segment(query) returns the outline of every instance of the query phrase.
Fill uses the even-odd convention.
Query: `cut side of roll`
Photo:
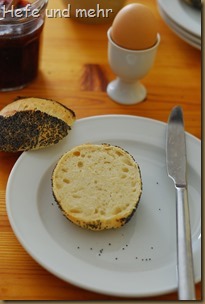
[[[32,150],[48,147],[57,143],[66,136],[75,120],[75,112],[56,101],[42,98],[30,97],[28,98],[20,98],[9,104],[0,111],[0,151],[12,152]]]
[[[97,231],[101,230],[121,227],[129,221],[133,215],[138,205],[142,191],[142,183],[140,170],[139,166],[131,155],[123,149],[119,147],[106,144],[97,145],[93,144],[84,144],[75,147],[63,155],[59,160],[52,174],[52,188],[54,197],[65,216],[73,223],[84,228]]]

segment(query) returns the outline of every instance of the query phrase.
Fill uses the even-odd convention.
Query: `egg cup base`
[[[129,105],[137,104],[138,103],[142,102],[146,98],[147,94],[147,90],[146,89],[142,83],[138,81],[133,83],[134,82],[126,82],[119,78],[116,78],[116,79],[110,82],[107,87],[107,93],[110,98],[114,101],[120,104]]]

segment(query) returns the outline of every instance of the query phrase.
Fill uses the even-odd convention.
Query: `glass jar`
[[[86,23],[104,23],[113,20],[118,11],[122,8],[125,2],[125,0],[68,0],[64,0],[65,3],[70,5],[71,18],[75,18],[75,20],[80,21]]]
[[[11,6],[8,10],[5,5],[0,5],[0,91],[8,91],[22,88],[32,81],[37,75],[39,63],[39,59],[41,40],[41,36],[44,24],[45,16],[45,10],[47,6],[48,0],[35,0],[30,2],[25,6],[20,8]]]

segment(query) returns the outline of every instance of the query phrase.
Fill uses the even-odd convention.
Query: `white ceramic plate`
[[[8,216],[12,227],[21,244],[34,259],[53,274],[66,281],[89,290],[112,295],[136,297],[134,296],[148,296],[170,292],[177,288],[176,267],[176,251],[175,192],[173,182],[167,176],[165,160],[165,142],[166,124],[153,120],[140,117],[119,115],[107,115],[87,118],[79,120],[75,123],[69,136],[57,145],[43,150],[33,151],[23,153],[14,166],[8,181],[6,196]],[[74,146],[87,142],[94,143],[108,143],[120,146],[130,152],[139,164],[142,172],[143,192],[139,206],[137,211],[129,223],[117,230],[97,232],[84,230],[69,222],[62,214],[52,197],[51,180],[52,171],[57,161],[62,154]],[[189,197],[191,220],[193,249],[196,283],[201,279],[201,194],[200,190],[201,180],[201,166],[200,162],[201,154],[201,141],[187,133]]]
[[[179,26],[180,26],[185,30],[194,35],[198,37],[201,37],[201,11],[194,8],[188,5],[182,0],[171,0],[173,1],[167,0],[158,0],[158,4],[169,17],[171,19]]]
[[[180,27],[171,19],[169,17],[163,10],[159,5],[159,11],[161,16],[164,20],[165,22],[175,34],[176,34],[183,40],[192,46],[200,50],[201,50],[201,39],[184,30],[184,29]]]

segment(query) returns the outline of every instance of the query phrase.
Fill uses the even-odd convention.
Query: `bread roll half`
[[[85,228],[97,231],[101,230],[121,227],[130,220],[138,205],[142,191],[142,183],[140,169],[138,165],[130,154],[121,148],[106,144],[99,145],[89,144],[85,144],[76,147],[64,154],[58,162],[53,172],[52,179],[52,188],[54,197],[56,201],[66,217],[75,224]]]
[[[75,114],[72,110],[57,102],[52,100],[40,98],[31,97],[29,98],[21,98],[9,104],[0,111],[0,151],[14,152],[38,149],[46,147],[57,143],[66,136],[75,120]]]

